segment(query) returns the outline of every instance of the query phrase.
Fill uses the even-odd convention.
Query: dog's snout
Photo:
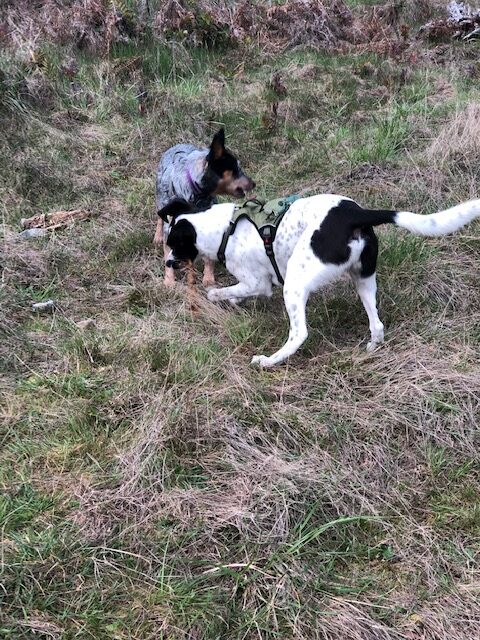
[[[170,250],[165,260],[165,266],[168,268],[179,269],[181,265],[180,266],[180,262],[175,256],[173,250]]]
[[[172,257],[170,257],[166,260],[165,264],[167,268],[179,269],[181,265],[180,261]]]
[[[254,180],[252,180],[249,176],[245,176],[244,175],[245,179],[241,185],[245,192],[249,192],[254,190],[256,186],[256,184]]]

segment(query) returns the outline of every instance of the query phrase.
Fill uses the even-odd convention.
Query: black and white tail
[[[406,229],[415,234],[427,236],[442,236],[456,231],[480,216],[480,199],[465,202],[448,209],[431,214],[423,215],[405,211],[363,209],[356,202],[344,200],[336,209],[331,210],[336,212],[331,221],[338,227],[338,223],[341,218],[339,213],[343,213],[343,220],[350,231],[359,225],[359,219],[365,225],[376,226],[387,224],[392,224]]]
[[[397,212],[394,217],[394,224],[398,226],[406,229],[415,234],[427,236],[440,236],[455,232],[478,217],[480,217],[480,199],[465,202],[448,209],[428,215],[421,215],[410,212]]]

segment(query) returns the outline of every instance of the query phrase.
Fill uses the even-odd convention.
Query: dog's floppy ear
[[[163,208],[157,211],[159,217],[161,218],[166,222],[168,222],[168,218],[169,216],[173,218],[178,217],[179,215],[191,212],[192,208],[190,204],[186,200],[179,198],[174,198],[167,203]]]
[[[214,136],[210,147],[209,158],[211,160],[217,160],[223,156],[225,152],[225,132],[223,127]]]

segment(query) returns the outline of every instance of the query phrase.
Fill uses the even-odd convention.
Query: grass
[[[70,52],[56,44],[41,48],[48,63],[38,69],[22,56],[23,47],[0,53],[0,116],[4,121],[0,161],[1,207],[4,231],[0,296],[0,588],[0,637],[110,640],[291,638],[337,640],[383,639],[470,640],[478,635],[479,346],[478,223],[451,238],[423,239],[392,229],[380,230],[379,305],[387,342],[377,353],[365,354],[368,321],[349,281],[313,295],[308,306],[310,339],[286,366],[258,372],[247,364],[253,354],[276,351],[289,330],[280,290],[269,300],[248,301],[240,310],[210,304],[200,289],[199,314],[192,318],[182,285],[174,292],[164,289],[162,257],[151,244],[154,228],[154,172],[161,150],[179,141],[206,143],[219,125],[226,125],[228,142],[258,185],[259,197],[296,192],[340,192],[371,206],[429,212],[478,195],[478,87],[461,73],[475,58],[475,43],[447,45],[443,64],[436,64],[437,49],[418,40],[394,61],[366,49],[333,53],[300,47],[280,51],[195,49],[180,42],[162,44],[149,36],[140,47],[116,43],[107,57],[83,51],[75,54],[78,73],[70,79],[60,70]],[[21,217],[68,208],[88,208],[91,219],[38,240],[16,241]],[[269,121],[272,96],[266,85],[273,71],[279,71],[287,88],[275,122]],[[51,316],[32,312],[31,304],[53,298],[57,306]],[[405,21],[415,8],[407,2]],[[221,284],[230,277],[218,269]]]

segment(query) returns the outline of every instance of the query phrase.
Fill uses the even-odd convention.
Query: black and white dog
[[[247,192],[255,188],[255,183],[243,172],[237,159],[225,146],[225,135],[223,127],[215,135],[209,148],[198,148],[190,144],[180,144],[172,147],[163,154],[158,167],[156,182],[156,201],[157,211],[161,211],[174,198],[181,198],[194,205],[207,208],[214,204],[218,195],[230,195],[236,198],[243,198]],[[168,232],[168,215],[162,215],[158,221],[154,241],[155,245],[164,242],[164,256],[168,255],[165,242]],[[215,285],[213,267],[213,263],[207,259],[205,263],[205,269],[203,282],[205,286]],[[165,285],[174,284],[174,271],[167,267],[165,271]],[[167,226],[164,230],[164,222]]]
[[[310,294],[337,279],[346,272],[350,274],[368,316],[371,337],[366,348],[373,351],[384,339],[384,327],[378,316],[376,301],[376,264],[378,252],[378,242],[372,227],[384,224],[394,224],[416,234],[427,236],[440,236],[456,231],[480,215],[480,200],[472,200],[443,211],[428,215],[384,210],[369,210],[361,207],[351,199],[338,195],[326,194],[299,199],[292,204],[279,225],[273,245],[277,263],[284,282],[284,299],[290,322],[289,336],[285,345],[269,357],[260,354],[253,357],[252,363],[265,367],[274,366],[295,353],[307,337],[306,304]],[[212,301],[228,300],[235,304],[247,297],[260,295],[271,296],[273,287],[278,281],[259,234],[251,222],[245,218],[240,220],[226,247],[225,258],[227,270],[239,281],[236,285],[208,290],[208,298]],[[167,240],[170,252],[166,263],[177,268],[182,261],[192,261],[199,255],[215,261],[224,232],[229,226],[234,210],[235,204],[216,204],[209,210],[188,214],[188,205],[177,201],[171,204],[171,212],[176,219]]]

